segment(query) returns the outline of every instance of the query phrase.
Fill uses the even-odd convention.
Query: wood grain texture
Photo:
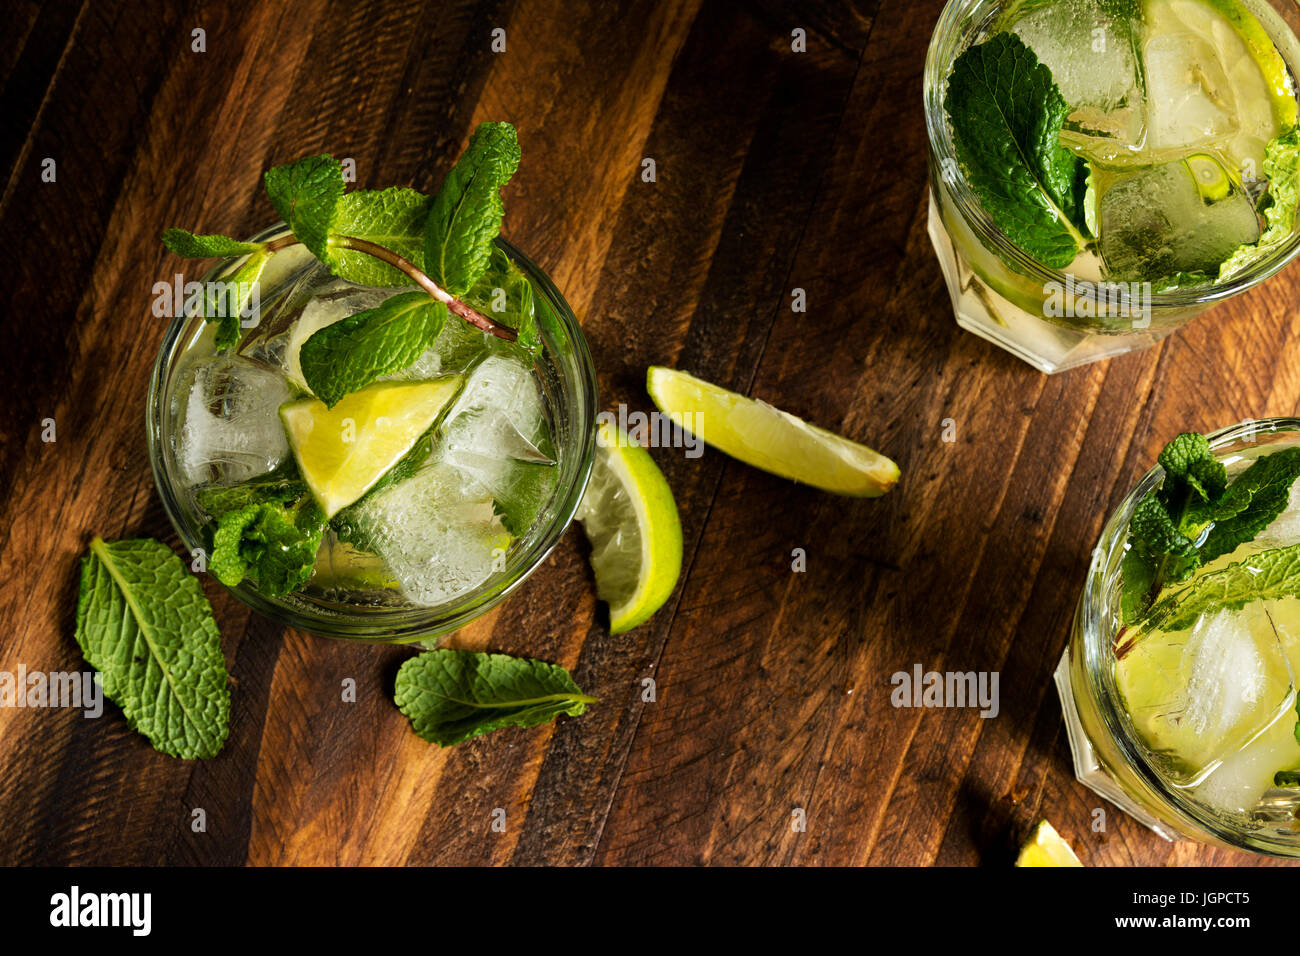
[[[1147,351],[1048,378],[956,327],[925,229],[927,174],[920,71],[940,2],[732,3],[721,0],[564,4],[540,0],[231,4],[12,2],[0,40],[0,105],[4,118],[0,248],[6,249],[7,340],[0,363],[0,670],[79,668],[73,629],[78,561],[90,537],[156,536],[179,546],[152,488],[142,429],[147,378],[164,326],[149,313],[149,288],[181,267],[156,240],[170,224],[246,235],[272,220],[259,181],[267,166],[320,150],[356,159],[359,185],[435,188],[479,121],[502,118],[518,126],[524,162],[506,192],[506,235],[547,269],[581,318],[595,357],[603,405],[647,409],[645,367],[667,363],[775,404],[886,452],[903,466],[904,480],[886,499],[850,502],[801,488],[708,451],[699,459],[655,449],[680,505],[686,548],[683,580],[664,611],[633,633],[610,638],[576,529],[511,601],[450,638],[452,646],[526,654],[563,664],[601,702],[580,719],[491,735],[444,752],[419,741],[390,701],[394,671],[411,651],[315,639],[255,616],[207,580],[232,674],[232,736],[218,759],[188,764],[154,753],[111,706],[100,721],[57,710],[0,709],[0,864],[1006,864],[1029,825],[1048,815],[1089,864],[1256,864],[1247,854],[1162,841],[1114,810],[1103,834],[1089,828],[1099,800],[1074,781],[1052,676],[1103,518],[1173,433],[1300,411],[1300,271],[1290,270]],[[1002,713],[989,721],[968,710],[898,710],[889,705],[890,673],[923,667],[1001,672]],[[59,163],[56,184],[39,179],[45,157]],[[792,29],[807,30],[807,53],[791,52]],[[807,293],[807,314],[789,308],[794,287]],[[58,441],[40,441],[44,418],[56,419]],[[807,551],[807,572],[791,572],[794,548]],[[496,27],[506,29],[506,52],[489,49]],[[640,179],[642,159],[655,159],[656,182]],[[808,814],[804,833],[789,826],[794,807]],[[206,53],[189,48],[196,28],[206,30]],[[206,833],[189,826],[196,807],[206,810]],[[349,677],[358,701],[340,700]]]

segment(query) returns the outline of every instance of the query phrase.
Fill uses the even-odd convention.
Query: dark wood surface
[[[898,490],[878,501],[843,500],[790,484],[709,451],[699,460],[656,449],[682,511],[686,569],[674,598],[648,625],[614,639],[605,631],[576,527],[515,598],[450,640],[559,662],[602,701],[585,716],[531,731],[504,731],[444,752],[419,740],[390,700],[394,671],[410,650],[328,641],[272,625],[208,582],[234,685],[231,737],[218,759],[190,764],[156,754],[111,705],[101,721],[58,710],[0,709],[0,863],[97,864],[1008,864],[1027,827],[1048,816],[1088,864],[1250,864],[1246,854],[1164,842],[1109,807],[1105,833],[1089,827],[1100,800],[1074,781],[1052,676],[1101,522],[1170,435],[1300,409],[1296,268],[1220,308],[1152,350],[1048,378],[956,327],[926,232],[926,154],[920,72],[938,1],[843,4],[680,0],[651,4],[520,2],[6,3],[0,35],[5,333],[0,368],[0,670],[79,669],[73,630],[78,561],[90,537],[156,536],[177,544],[151,482],[143,432],[146,379],[165,326],[150,314],[150,286],[181,267],[156,239],[171,224],[246,235],[275,218],[258,187],[267,166],[318,151],[356,159],[359,185],[435,187],[478,121],[501,118],[518,126],[524,162],[506,193],[506,235],[547,269],[581,318],[599,369],[602,404],[647,409],[645,367],[665,363],[766,400],[890,454],[904,469]],[[892,708],[889,675],[919,663],[927,669],[1000,671],[1002,714]],[[339,701],[345,677],[358,681],[357,703]],[[808,313],[791,312],[793,288],[806,289]],[[643,157],[656,160],[657,183],[639,178]],[[792,29],[807,30],[807,52],[791,51]],[[806,549],[807,572],[791,571],[792,549]],[[44,158],[57,160],[57,182],[40,180]],[[44,418],[56,419],[57,442],[40,440]],[[489,48],[495,27],[506,29],[506,53]],[[656,701],[642,701],[642,678],[656,679]],[[202,807],[208,830],[192,832],[191,810]],[[196,28],[206,31],[206,53],[190,51]]]

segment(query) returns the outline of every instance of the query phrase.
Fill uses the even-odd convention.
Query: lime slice
[[[305,398],[285,403],[278,411],[305,483],[328,518],[364,495],[413,445],[431,427],[462,386],[462,376],[449,376],[431,381],[376,383],[347,396],[331,409],[315,398]]]
[[[647,376],[647,388],[656,405],[676,423],[715,448],[760,469],[837,494],[870,498],[886,494],[897,482],[901,473],[894,461],[862,445],[815,426],[763,402],[742,396],[676,370],[651,366]]]
[[[1023,845],[1015,864],[1018,867],[1082,867],[1083,865],[1069,846],[1045,818],[1038,825],[1029,839]]]
[[[1198,192],[1205,201],[1212,202],[1225,198],[1231,192],[1231,182],[1227,173],[1219,162],[1207,154],[1199,153],[1188,157],[1185,162],[1190,170]]]
[[[602,423],[597,428],[597,446],[591,479],[577,514],[592,547],[590,560],[596,579],[598,597],[609,605],[611,634],[620,634],[645,622],[664,604],[674,589],[682,564],[682,534],[677,510],[669,485],[647,451],[612,424]]]

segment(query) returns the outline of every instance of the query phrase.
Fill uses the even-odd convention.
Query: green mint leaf
[[[220,234],[199,235],[177,228],[172,228],[165,231],[162,236],[162,242],[170,251],[185,258],[235,257],[262,251],[266,247],[260,243],[242,242]]]
[[[82,564],[76,619],[76,639],[88,663],[101,672],[104,693],[121,707],[130,726],[147,737],[158,751],[184,759],[215,757],[228,735],[230,702],[226,669],[217,627],[198,581],[164,543],[150,539],[106,542],[96,536]]]
[[[295,501],[308,493],[308,488],[299,475],[296,465],[291,459],[285,464],[270,473],[237,485],[202,487],[195,492],[195,497],[199,505],[207,515],[216,520],[228,513],[246,508],[252,505],[271,502],[286,504]]]
[[[1212,283],[1215,279],[1205,272],[1197,271],[1185,271],[1174,273],[1162,278],[1153,285],[1153,291],[1157,293],[1182,289],[1191,289],[1203,287]]]
[[[1121,569],[1120,611],[1122,623],[1129,624],[1136,622],[1150,606],[1156,578],[1158,561],[1152,557],[1147,546],[1141,542],[1131,539],[1122,560]]]
[[[1207,564],[1252,540],[1272,523],[1288,506],[1292,487],[1300,474],[1300,448],[1287,448],[1261,457],[1235,479],[1213,508],[1196,509],[1201,518],[1213,521],[1213,526],[1199,549],[1202,563]]]
[[[1202,615],[1226,609],[1237,610],[1256,600],[1276,600],[1300,595],[1300,544],[1288,547],[1260,552],[1242,561],[1231,564],[1220,571],[1205,575],[1187,587],[1164,598],[1152,610],[1150,616],[1151,628],[1171,632],[1190,628]]]
[[[316,155],[270,169],[264,176],[265,189],[274,208],[289,226],[298,240],[321,261],[328,261],[328,236],[344,190],[341,164],[330,155]]]
[[[367,240],[398,254],[424,271],[424,229],[432,199],[413,189],[395,187],[379,191],[357,190],[344,194],[339,204],[331,229],[332,234]],[[409,276],[390,265],[369,255],[331,245],[328,264],[335,275],[361,285],[392,287],[410,286],[412,282]]]
[[[533,287],[526,274],[515,265],[501,248],[494,244],[486,270],[463,297],[464,301],[482,313],[517,332],[519,338],[513,343],[533,357],[540,352],[542,342],[537,324]]]
[[[514,127],[507,123],[482,123],[472,136],[466,151],[451,170],[432,204],[427,218],[425,237],[425,270],[435,282],[454,296],[465,295],[488,266],[494,241],[499,232],[504,213],[500,191],[516,170],[520,159],[520,152]]]
[[[414,731],[423,739],[441,746],[450,746],[484,733],[508,727],[528,728],[548,722],[561,713],[578,716],[596,699],[584,695],[564,668],[544,662],[502,655],[443,649],[423,653],[403,663],[396,678],[395,703],[411,721]]]
[[[1219,268],[1218,281],[1223,282],[1235,277],[1256,262],[1272,254],[1275,248],[1291,236],[1300,197],[1300,127],[1293,127],[1269,142],[1266,147],[1262,173],[1269,183],[1264,200],[1265,229],[1256,243],[1239,247]]]
[[[1278,788],[1293,788],[1300,787],[1300,769],[1277,771],[1274,776],[1274,786]],[[1300,725],[1298,723],[1296,733],[1297,740],[1300,741]]]
[[[1162,496],[1167,501],[1180,501],[1184,497],[1182,485],[1186,485],[1204,501],[1214,500],[1222,494],[1227,485],[1226,467],[1216,460],[1205,437],[1196,433],[1185,433],[1179,435],[1166,445],[1158,457],[1158,464],[1166,471],[1166,481],[1162,489]]]
[[[260,299],[259,282],[271,254],[263,249],[249,256],[248,260],[226,279],[209,281],[205,286],[204,316],[206,321],[219,323],[215,339],[215,347],[220,351],[235,347],[243,337],[243,320],[247,318],[261,320],[248,307],[255,291]]]
[[[1085,223],[1087,164],[1060,145],[1060,130],[1070,110],[1048,69],[1014,33],[1003,33],[965,50],[953,65],[944,104],[951,126],[957,156],[967,181],[996,225],[1023,250],[1049,267],[1064,268],[1075,259],[1083,240],[1074,224]]]
[[[224,514],[219,520],[213,539],[213,550],[208,568],[223,584],[234,587],[246,577],[252,580],[263,594],[278,596],[297,590],[310,577],[325,528],[324,516],[308,495],[289,505],[266,501]]]
[[[307,339],[300,350],[300,363],[305,380],[315,395],[331,407],[347,395],[387,375],[411,366],[432,345],[448,316],[447,306],[422,291],[393,295],[374,309],[363,311],[320,329]]]

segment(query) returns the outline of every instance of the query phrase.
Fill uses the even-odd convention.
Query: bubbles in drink
[[[1202,155],[1187,161],[1172,162],[1122,177],[1102,193],[1099,209],[1100,252],[1109,273],[1153,281],[1179,273],[1204,273],[1213,277],[1221,263],[1241,245],[1256,242],[1260,234],[1258,218],[1250,201],[1211,157]],[[1218,170],[1219,179],[1209,175]]]

